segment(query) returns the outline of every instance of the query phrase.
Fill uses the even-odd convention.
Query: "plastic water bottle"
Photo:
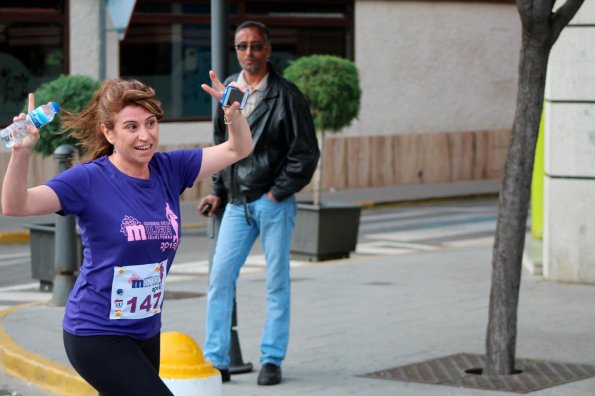
[[[33,125],[38,129],[45,125],[53,120],[56,114],[60,112],[60,108],[56,102],[52,102],[49,104],[45,104],[38,107],[26,115],[26,119],[17,121],[0,131],[0,137],[8,149],[11,148],[17,143],[29,135],[27,128],[27,125]]]

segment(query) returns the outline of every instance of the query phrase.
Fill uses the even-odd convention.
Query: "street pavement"
[[[485,205],[463,204],[462,209],[448,206],[440,211],[416,206],[404,207],[395,212],[372,212],[361,225],[367,232],[359,238],[357,251],[348,259],[319,262],[292,261],[292,324],[289,350],[283,366],[283,384],[272,387],[256,386],[260,342],[265,306],[264,262],[257,249],[252,253],[237,284],[238,330],[243,360],[255,364],[254,372],[232,376],[232,381],[222,386],[222,395],[512,395],[508,392],[372,378],[363,375],[460,353],[483,354],[487,327],[493,236],[496,206],[493,199]],[[524,271],[521,283],[517,343],[517,358],[595,366],[595,286],[555,283]],[[5,370],[40,386],[22,395],[61,394],[81,394],[63,349],[61,338],[61,321],[64,309],[48,303],[48,293],[4,288],[0,294],[0,303],[13,294],[18,302],[33,301],[27,304],[8,304],[0,314],[0,360]],[[204,320],[207,284],[208,255],[183,253],[177,257],[167,282],[169,295],[164,302],[163,331],[179,331],[189,335],[201,345],[204,340]],[[590,377],[532,392],[536,395],[595,395],[595,377]],[[381,219],[390,215],[397,219],[400,227],[388,229]],[[200,217],[188,214],[186,224],[205,222]],[[50,383],[59,383],[56,389]]]

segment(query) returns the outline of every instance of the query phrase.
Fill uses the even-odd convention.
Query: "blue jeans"
[[[286,353],[288,343],[290,322],[290,279],[289,260],[291,239],[295,223],[296,202],[293,196],[281,202],[273,202],[264,195],[257,200],[246,205],[238,204],[227,204],[222,220],[212,264],[210,271],[206,320],[206,338],[204,346],[205,358],[210,361],[218,368],[228,368],[230,363],[230,340],[233,300],[236,281],[240,271],[256,239],[259,235],[266,261],[266,279],[267,299],[264,331],[260,346],[261,352],[260,364],[270,363],[281,365]]]

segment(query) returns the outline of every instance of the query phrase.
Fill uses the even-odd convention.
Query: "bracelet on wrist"
[[[239,116],[239,110],[234,112],[236,113],[236,115],[232,117],[228,117],[228,115],[224,113],[223,117],[224,119],[224,123],[225,125],[229,125],[233,123]]]

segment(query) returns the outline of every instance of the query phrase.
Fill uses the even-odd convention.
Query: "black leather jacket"
[[[310,111],[304,97],[295,85],[284,78],[269,65],[269,73],[267,87],[263,94],[261,102],[247,119],[251,129],[254,146],[253,152],[246,158],[215,174],[212,181],[213,193],[226,201],[234,203],[242,203],[254,201],[270,190],[277,200],[281,201],[298,192],[309,183],[314,172],[320,155],[314,126]],[[214,143],[219,144],[227,139],[227,129],[223,119],[223,112],[220,106],[214,124]],[[237,80],[239,73],[226,78],[224,84]]]

